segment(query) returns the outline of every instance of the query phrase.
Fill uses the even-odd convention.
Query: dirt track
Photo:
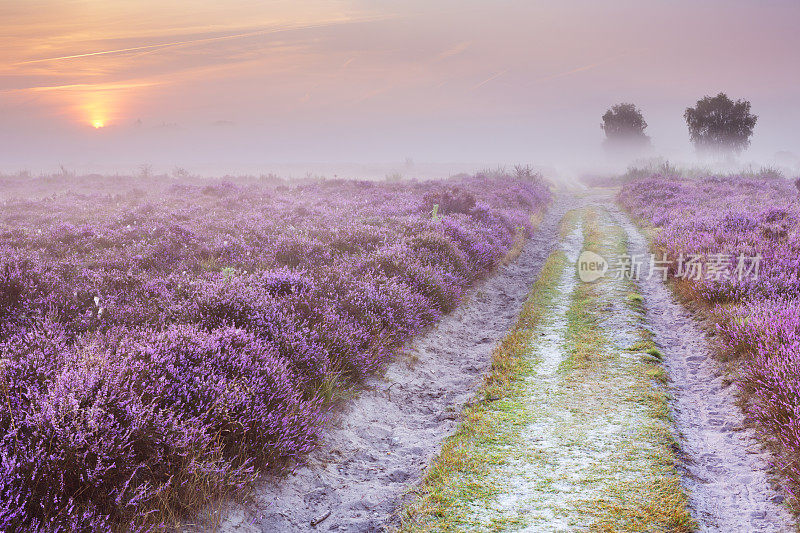
[[[538,230],[515,262],[502,268],[488,280],[469,293],[467,301],[432,330],[404,350],[404,354],[390,366],[384,376],[371,379],[359,397],[348,403],[326,435],[320,448],[287,479],[265,480],[255,493],[255,510],[243,508],[230,509],[220,527],[221,531],[234,533],[255,532],[312,531],[376,532],[397,521],[396,512],[408,487],[419,479],[425,467],[437,452],[443,439],[454,431],[462,406],[473,396],[489,365],[492,349],[516,319],[530,287],[555,243],[558,222],[574,201],[561,196],[549,210]]]
[[[373,532],[396,524],[406,491],[418,480],[445,438],[455,430],[462,406],[473,396],[489,365],[492,348],[514,322],[533,280],[557,242],[557,224],[567,210],[589,202],[606,209],[627,234],[631,254],[648,254],[647,243],[625,214],[619,211],[608,194],[581,200],[562,195],[549,211],[538,232],[531,238],[519,259],[470,292],[466,303],[410,346],[389,367],[384,376],[372,378],[357,398],[347,403],[328,432],[321,446],[286,479],[264,479],[255,492],[253,505],[228,507],[218,529],[229,533],[311,531]],[[645,268],[639,286],[647,306],[647,320],[664,355],[672,399],[670,404],[681,449],[681,472],[684,486],[688,489],[691,512],[703,531],[793,531],[793,520],[768,475],[769,456],[758,443],[752,430],[745,428],[742,413],[736,405],[735,386],[727,386],[705,334],[656,276],[648,280]],[[603,327],[613,327],[614,321],[609,319]]]
[[[671,405],[682,450],[683,481],[689,492],[690,505],[701,531],[731,532],[736,531],[794,531],[792,516],[781,503],[784,498],[770,481],[769,470],[770,456],[757,441],[754,430],[745,427],[743,414],[736,404],[736,386],[725,380],[721,366],[714,360],[711,344],[692,316],[680,305],[657,275],[647,280],[648,272],[644,267],[640,285],[647,307],[647,317],[663,353],[673,400]],[[626,216],[614,207],[609,207],[617,221],[627,232],[632,254],[648,254],[646,241]]]

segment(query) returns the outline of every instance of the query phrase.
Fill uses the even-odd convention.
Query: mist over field
[[[502,0],[171,0],[0,0],[0,523],[0,531],[49,533],[478,532],[545,531],[796,532],[800,509],[800,99],[798,0]]]
[[[146,163],[163,172],[179,166],[204,175],[274,172],[302,177],[306,172],[372,177],[394,172],[435,176],[514,162],[550,166],[569,174],[626,163],[609,159],[601,148],[600,116],[613,103],[632,101],[643,110],[656,155],[691,163],[694,157],[682,116],[685,108],[703,96],[725,91],[733,98],[748,98],[760,120],[750,149],[740,158],[743,163],[771,163],[778,151],[790,152],[783,159],[796,164],[800,148],[794,125],[800,121],[796,92],[800,77],[793,54],[800,44],[796,27],[800,6],[791,0],[678,2],[507,1],[369,2],[353,0],[255,3],[247,1],[112,2],[43,0],[3,2],[0,14],[6,32],[0,57],[0,171],[50,173],[62,166],[80,172],[131,172]]]

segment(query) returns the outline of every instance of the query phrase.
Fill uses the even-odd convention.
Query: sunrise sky
[[[682,113],[700,97],[725,90],[732,98],[749,98],[760,118],[748,158],[768,158],[781,149],[800,153],[800,70],[798,66],[800,3],[795,0],[536,1],[532,0],[321,0],[317,1],[171,0],[0,0],[0,170],[53,170],[61,164],[79,169],[126,169],[148,162],[161,170],[179,166],[206,172],[267,171],[278,164],[399,162],[408,157],[420,162],[484,164],[527,162],[555,164],[602,159],[600,117],[611,104],[629,100],[643,108],[654,143],[660,152],[673,157],[691,154]]]

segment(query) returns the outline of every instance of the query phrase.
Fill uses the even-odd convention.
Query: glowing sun
[[[104,127],[105,124],[103,120],[95,120],[92,122],[92,126],[96,129],[99,129]]]

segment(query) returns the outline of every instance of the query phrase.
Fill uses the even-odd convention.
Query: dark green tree
[[[647,125],[641,111],[632,103],[621,103],[611,107],[602,117],[603,122],[601,126],[606,136],[603,146],[613,151],[639,151],[650,147],[650,138],[645,132]]]
[[[750,113],[751,105],[749,101],[743,100],[732,101],[724,92],[713,97],[707,96],[697,102],[695,107],[687,108],[684,115],[689,129],[690,139],[699,153],[717,154],[721,155],[739,153],[748,147],[758,117]]]

